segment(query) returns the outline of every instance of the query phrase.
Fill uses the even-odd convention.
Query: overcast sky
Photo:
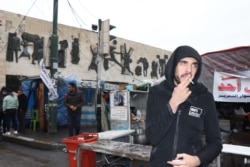
[[[123,38],[160,48],[172,51],[179,45],[189,45],[195,48],[202,54],[209,52],[227,49],[240,46],[250,46],[250,0],[59,0],[58,23],[59,23],[90,30],[92,24],[98,24],[98,19],[110,19],[111,24],[117,27],[111,31],[111,34]],[[0,9],[45,20],[52,21],[53,11],[53,0],[0,0],[1,4]]]

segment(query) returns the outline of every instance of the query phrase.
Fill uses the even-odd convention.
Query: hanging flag
[[[40,68],[40,77],[46,86],[49,90],[49,94],[48,95],[50,100],[56,100],[58,97],[57,91],[56,88],[55,88],[53,83],[47,72],[44,64],[44,60],[42,58],[39,64]]]

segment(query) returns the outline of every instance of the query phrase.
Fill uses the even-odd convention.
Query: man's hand
[[[78,108],[75,106],[71,105],[70,108],[70,109],[74,111]]]
[[[180,154],[177,154],[176,159],[171,161],[167,161],[167,163],[172,165],[174,167],[195,167],[200,165],[200,159],[196,156],[189,155],[184,153]]]
[[[170,105],[172,109],[173,113],[176,113],[178,106],[185,101],[186,101],[189,96],[190,96],[191,92],[189,88],[188,87],[189,83],[190,85],[190,80],[188,77],[187,79],[176,86],[173,91],[172,96],[169,102]]]

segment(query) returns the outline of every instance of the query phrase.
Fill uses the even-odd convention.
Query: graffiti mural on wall
[[[104,69],[107,70],[109,69],[110,62],[114,62],[115,63],[121,67],[121,74],[128,75],[133,75],[133,73],[130,69],[130,64],[134,61],[132,61],[131,57],[133,53],[134,49],[130,47],[128,51],[127,52],[126,44],[120,46],[120,50],[119,52],[113,51],[110,52],[110,56],[104,58]],[[120,62],[117,60],[116,55],[120,56]]]
[[[36,64],[35,61],[38,61],[38,64],[43,57],[43,51],[44,41],[44,37],[41,37],[40,39],[39,35],[35,34],[31,34],[26,32],[23,32],[21,36],[22,40],[22,42],[24,49],[19,58],[24,57],[29,57],[28,47],[32,45],[28,45],[29,42],[33,43],[33,52],[31,55],[32,59],[32,64]]]
[[[147,77],[149,76],[153,79],[157,79],[164,75],[165,65],[168,59],[168,55],[143,55],[140,57],[136,55],[138,59],[135,59],[134,54],[134,48],[128,46],[124,43],[117,47],[116,50],[110,50],[110,55],[103,57],[103,66],[106,71],[111,69],[113,65],[118,65],[120,68],[119,72],[123,75],[133,75]],[[9,33],[6,60],[12,62],[15,60],[18,64],[18,59],[23,58],[32,58],[32,64],[36,64],[35,61],[39,61],[43,58],[44,48],[44,38],[36,34],[31,34],[27,32],[18,33],[21,38],[17,37],[17,33]],[[58,67],[62,68],[66,68],[66,59],[67,53],[71,55],[71,60],[72,64],[79,64],[80,59],[79,38],[71,38],[74,40],[69,44],[67,40],[63,40],[59,41],[60,48],[58,51]],[[92,56],[90,63],[87,70],[95,70],[97,74],[97,65],[98,49],[97,44],[89,46]],[[155,60],[149,59],[153,62],[149,62],[148,56],[153,56]],[[70,51],[66,51],[70,44],[72,45]],[[148,68],[151,64],[151,70]],[[131,69],[131,67],[135,67],[135,69]]]
[[[104,60],[104,69],[107,71],[109,68],[109,64],[110,66],[111,62],[113,62],[120,66],[122,69],[122,64],[117,60],[115,56],[115,52],[113,50],[111,53],[110,51],[110,56],[109,57],[105,57]]]
[[[72,43],[71,56],[71,60],[72,64],[78,64],[80,60],[79,51],[80,53],[79,46],[79,39],[78,38],[74,38]]]
[[[104,68],[106,71],[110,69],[114,64],[112,63],[114,63],[121,67],[121,74],[126,75],[134,75],[130,68],[130,64],[133,62],[131,57],[134,51],[134,49],[130,47],[127,52],[126,44],[124,44],[120,46],[120,51],[111,51],[109,55],[103,58],[103,64]],[[158,79],[158,76],[163,76],[164,74],[165,66],[167,58],[168,60],[168,55],[164,55],[164,59],[163,57],[162,59],[160,55],[156,55],[156,60],[151,63],[151,70],[150,75],[152,79]],[[137,65],[135,69],[135,75],[147,77],[148,73],[149,63],[146,57],[140,57],[137,61]],[[97,73],[97,64],[96,60],[98,55],[97,48],[98,50],[97,45],[95,46],[90,46],[90,48],[92,55],[92,59],[88,68],[88,70],[95,70]]]
[[[18,63],[18,59],[22,58],[23,57],[28,57],[30,60],[30,53],[28,52],[28,48],[29,46],[33,46],[33,53],[31,54],[32,58],[32,64],[36,64],[35,61],[39,61],[38,62],[43,58],[43,50],[44,40],[43,36],[41,39],[38,35],[34,34],[31,34],[26,32],[21,33],[21,37],[22,41],[21,42],[19,37],[17,37],[17,33],[9,33],[8,40],[8,46],[7,51],[6,60],[11,62],[14,61],[14,56],[16,60],[16,63]],[[22,44],[23,50],[18,58],[18,52],[21,51],[20,45],[21,46]],[[29,44],[29,43],[33,43],[34,44]]]

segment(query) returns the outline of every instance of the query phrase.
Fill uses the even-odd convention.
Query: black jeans
[[[5,113],[6,119],[6,131],[9,132],[10,132],[10,121],[12,121],[13,127],[15,132],[16,130],[17,132],[17,128],[16,115],[16,109],[6,109]]]
[[[19,126],[18,131],[21,132],[25,132],[25,119],[26,111],[25,111],[21,109],[17,111],[17,116],[19,124]]]
[[[81,114],[81,113],[80,111],[79,113],[69,114],[68,116],[69,132],[69,136],[78,135],[80,131]],[[75,129],[75,133],[74,135],[74,131]]]
[[[2,124],[3,132],[4,134],[6,131],[6,122],[5,115],[1,110],[0,112],[0,127]]]

